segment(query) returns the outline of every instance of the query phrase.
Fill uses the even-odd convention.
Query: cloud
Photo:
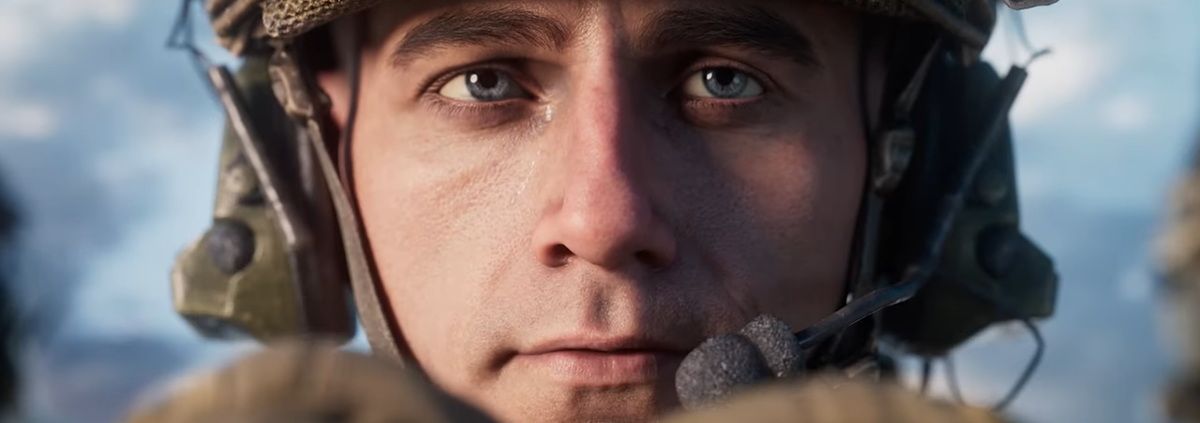
[[[109,26],[123,26],[129,23],[137,10],[138,0],[11,0],[20,3],[37,4],[39,9],[45,10],[44,16],[48,17],[49,21],[61,26],[76,25],[86,22],[93,22]]]
[[[1116,286],[1117,296],[1123,301],[1130,303],[1146,303],[1153,299],[1154,287],[1155,282],[1153,276],[1149,263],[1141,262],[1123,271],[1116,280]]]
[[[174,2],[137,2],[121,0],[12,0],[0,3],[0,21],[21,21],[21,26],[7,27],[0,22],[0,31],[12,32],[18,41],[0,45],[0,105],[0,163],[23,218],[15,288],[27,311],[41,320],[32,341],[34,364],[24,370],[32,388],[30,400],[35,409],[73,417],[66,421],[111,421],[111,411],[124,406],[136,391],[194,362],[203,354],[221,355],[218,348],[197,346],[196,336],[171,312],[167,276],[174,250],[199,234],[209,218],[222,115],[184,57],[162,47],[178,4]],[[135,355],[131,346],[110,346],[133,338],[147,350]],[[36,388],[40,380],[52,385]],[[122,352],[105,353],[111,347]]]
[[[43,139],[53,134],[58,125],[58,119],[53,110],[46,106],[35,104],[6,104],[0,101],[0,139],[10,138],[15,139],[34,140]]]
[[[3,3],[2,7],[28,14],[37,25],[63,25],[60,50],[72,53],[28,57],[21,67],[0,73],[0,98],[21,99],[20,103],[0,103],[1,118],[20,120],[0,135],[0,159],[26,218],[21,275],[39,283],[22,284],[23,295],[44,309],[60,309],[70,304],[70,296],[61,295],[83,279],[93,288],[95,273],[85,268],[100,259],[120,256],[128,236],[141,233],[138,221],[166,215],[190,220],[194,226],[182,225],[178,219],[157,234],[172,238],[154,243],[165,257],[152,264],[142,263],[138,257],[124,257],[123,270],[107,273],[105,286],[126,292],[150,285],[160,286],[150,298],[164,298],[171,253],[160,245],[183,245],[205,225],[211,198],[221,115],[185,57],[165,50],[161,45],[173,20],[177,4],[161,1],[134,14],[136,2],[56,0],[39,9],[36,2]],[[98,9],[112,7],[107,16],[95,16]],[[12,142],[35,136],[40,143]],[[177,172],[190,167],[198,168],[196,172]]]
[[[111,29],[126,26],[134,17],[138,9],[138,0],[8,0],[0,3],[0,73],[21,67],[41,55],[59,51],[62,41],[76,33],[94,30],[94,24]]]
[[[1071,202],[1099,209],[1114,208],[1145,211],[1157,209],[1165,197],[1165,187],[1177,176],[1197,129],[1200,112],[1200,28],[1191,23],[1191,17],[1200,15],[1200,3],[1176,0],[1162,0],[1134,7],[1120,0],[1097,0],[1085,2],[1067,2],[1023,12],[1029,38],[1035,47],[1048,47],[1054,52],[1029,66],[1030,76],[1015,105],[1012,120],[1022,184],[1028,183],[1030,195],[1070,198]],[[1009,46],[1016,42],[1006,13],[985,56],[1003,71],[1013,60],[1022,61],[1028,53],[1008,54]]]
[[[1145,129],[1153,122],[1154,106],[1142,96],[1135,94],[1123,94],[1114,96],[1105,103],[1103,113],[1105,125],[1111,129],[1126,132]]]
[[[0,4],[0,64],[8,63],[11,68],[24,57],[32,53],[34,35],[32,30],[28,29],[29,25],[20,19],[20,15],[14,13],[7,8]],[[4,65],[0,65],[1,70]]]
[[[1029,10],[1018,15],[1014,12],[1002,14],[992,41],[984,52],[984,58],[1004,73],[1013,64],[1025,65],[1033,52],[1026,49],[1019,40],[1016,19],[1025,22],[1026,32],[1036,50],[1048,46],[1052,53],[1035,61],[1030,67],[1030,73],[1023,90],[1013,107],[1011,118],[1015,125],[1027,125],[1039,123],[1052,117],[1054,111],[1075,101],[1091,91],[1113,72],[1117,59],[1106,46],[1104,39],[1094,36],[1099,30],[1095,25],[1096,9],[1079,4],[1063,4],[1052,7]]]

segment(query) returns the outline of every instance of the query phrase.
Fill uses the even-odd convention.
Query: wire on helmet
[[[1035,341],[1035,349],[1027,365],[1008,393],[991,408],[996,411],[1003,411],[1013,402],[1026,385],[1040,364],[1045,348],[1045,340],[1037,327],[1029,317],[1016,312],[1016,308],[1005,300],[976,286],[956,280],[957,284],[979,298],[990,303],[1010,318],[1017,319],[1027,330]],[[962,397],[958,387],[957,378],[951,358],[948,356],[943,359],[947,370],[947,377],[951,390],[957,401],[962,402]]]
[[[167,48],[173,50],[180,50],[188,52],[196,69],[197,73],[203,77],[212,64],[201,50],[196,46],[195,39],[195,32],[193,20],[191,16],[191,11],[193,4],[193,0],[182,0],[179,11],[166,44]]]

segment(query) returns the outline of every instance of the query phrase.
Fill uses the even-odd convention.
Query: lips
[[[664,342],[629,337],[621,338],[564,338],[541,343],[516,355],[511,364],[520,367],[551,381],[578,387],[609,387],[653,384],[661,379],[670,380],[687,352],[686,348]]]

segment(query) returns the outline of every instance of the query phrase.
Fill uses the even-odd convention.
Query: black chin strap
[[[383,288],[379,283],[373,258],[370,254],[369,242],[361,225],[355,194],[351,156],[351,142],[358,108],[361,73],[361,51],[359,44],[359,25],[347,24],[334,24],[334,30],[339,32],[333,39],[340,44],[336,50],[343,53],[342,63],[347,71],[351,99],[346,122],[342,130],[338,149],[342,172],[338,171],[323,139],[323,132],[315,119],[309,119],[309,131],[314,149],[332,197],[342,235],[351,286],[359,320],[374,354],[392,359],[416,370],[411,360]],[[339,174],[345,178],[344,183]]]
[[[872,124],[872,116],[881,111],[870,108],[870,58],[875,34],[868,29],[872,27],[868,18],[863,17],[858,59],[859,110],[863,136],[867,143],[868,167],[864,180],[855,231],[854,240],[838,311],[823,321],[799,333],[805,348],[810,350],[817,365],[852,364],[870,355],[877,327],[854,324],[895,303],[867,301],[859,301],[859,296],[876,297],[878,285],[875,269],[879,235],[885,198],[898,181],[898,176],[885,175],[889,151],[898,140],[909,134],[908,120],[936,54],[942,49],[941,40],[935,40],[926,53],[920,65],[892,103],[890,113],[879,117],[885,118],[888,131],[879,133]],[[881,182],[882,178],[893,178],[891,182]],[[824,353],[828,357],[819,357],[818,351]]]

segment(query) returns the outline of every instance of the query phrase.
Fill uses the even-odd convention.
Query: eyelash
[[[732,69],[750,76],[762,86],[764,95],[773,92],[777,86],[774,80],[762,73],[751,69],[749,67],[733,61],[722,59],[709,59],[698,62],[687,68],[682,77],[675,81],[673,86],[677,88],[682,86],[685,81],[693,75],[706,69],[721,68],[725,68]],[[743,103],[755,100],[732,100],[708,99],[707,102],[739,102]]]
[[[451,118],[456,118],[489,111],[511,110],[522,99],[513,99],[496,102],[467,102],[450,99],[438,94],[447,83],[468,72],[488,70],[507,73],[527,93],[536,98],[539,90],[529,88],[531,85],[521,71],[507,60],[494,60],[489,62],[473,64],[442,73],[422,84],[424,96],[428,102]],[[721,99],[690,97],[678,93],[679,87],[697,72],[713,68],[730,68],[754,78],[763,87],[763,95],[773,92],[777,85],[770,77],[729,60],[710,59],[697,62],[682,73],[681,77],[673,81],[672,89],[668,95],[677,99],[685,108],[715,110],[735,110],[756,102],[760,98],[744,99]]]
[[[451,118],[459,118],[477,116],[482,112],[491,112],[500,111],[517,112],[514,106],[523,99],[512,99],[495,102],[469,102],[450,99],[439,94],[446,84],[458,77],[467,73],[487,70],[506,73],[529,95],[536,98],[539,90],[532,89],[530,84],[518,67],[511,64],[511,60],[494,60],[489,62],[477,63],[441,73],[423,83],[422,98],[440,112]]]
[[[517,82],[522,84],[522,89],[526,88],[524,78],[521,77],[522,71],[516,66],[512,64],[513,60],[498,59],[464,66],[447,70],[437,74],[433,77],[428,79],[421,84],[424,93],[436,93],[443,88],[445,84],[457,77],[470,72],[488,70],[502,72],[514,77]]]

